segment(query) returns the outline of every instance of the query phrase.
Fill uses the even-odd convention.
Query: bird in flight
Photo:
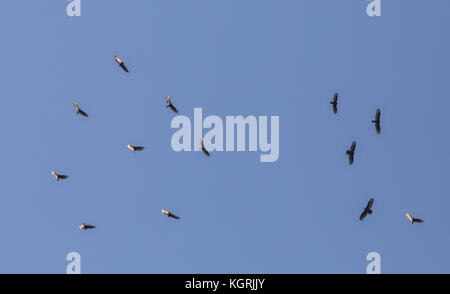
[[[356,141],[353,141],[351,146],[350,149],[346,151],[346,153],[348,156],[349,160],[349,164],[352,165],[354,160],[354,153],[356,146]]]
[[[84,224],[79,225],[79,227],[81,230],[85,230],[97,228],[96,227],[95,225],[91,225],[83,223]]]
[[[59,181],[63,179],[67,179],[68,177],[67,175],[57,174],[56,172],[52,171],[51,170],[51,174],[54,178],[55,177],[56,180]]]
[[[128,69],[124,63],[118,56],[114,56],[114,59],[123,70],[128,73],[129,71]]]
[[[425,221],[423,220],[418,218],[414,218],[411,214],[407,213],[406,214],[407,219],[413,224],[416,223],[422,223]]]
[[[376,120],[372,120],[372,123],[376,124],[375,125],[375,127],[377,134],[380,134],[381,130],[381,126],[380,125],[381,121],[380,120],[381,114],[381,110],[379,108],[376,110],[375,119]]]
[[[82,110],[79,106],[77,102],[73,102],[74,107],[77,115],[79,114],[85,117],[88,117],[88,114]]]
[[[329,103],[332,104],[333,110],[333,111],[336,115],[337,111],[337,107],[339,94],[336,92],[333,97],[333,100]]]
[[[205,148],[203,139],[201,139],[200,146],[200,150],[202,150],[205,155],[209,157],[210,155],[209,151]]]
[[[133,152],[137,151],[141,151],[145,149],[145,147],[141,146],[135,146],[128,144],[127,147],[129,149],[133,151]]]
[[[368,214],[372,214],[373,210],[372,212],[372,208],[374,201],[374,200],[375,199],[371,198],[364,209],[364,210],[360,216],[359,218],[361,222]]]
[[[177,108],[173,105],[171,101],[170,96],[165,96],[165,98],[167,105],[166,107],[171,109],[174,113],[178,113],[178,112]]]
[[[175,219],[179,219],[181,218],[177,216],[170,211],[168,210],[161,209],[161,212],[169,217],[171,217]]]

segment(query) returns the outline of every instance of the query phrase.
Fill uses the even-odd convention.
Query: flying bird
[[[339,94],[336,92],[333,97],[333,100],[329,103],[332,104],[333,108],[333,111],[336,115],[337,111],[337,107]]]
[[[128,69],[124,63],[118,56],[114,56],[114,59],[123,70],[128,73],[129,71]]]
[[[178,113],[178,112],[177,108],[173,105],[170,99],[170,96],[165,96],[165,98],[167,105],[166,107],[171,109],[174,113]]]
[[[82,110],[79,106],[77,102],[73,102],[74,107],[77,115],[79,114],[85,117],[88,117],[88,114]]]
[[[418,218],[414,218],[411,214],[407,213],[406,214],[407,219],[413,224],[416,223],[422,223],[425,221],[423,220]]]
[[[371,198],[364,209],[364,210],[360,216],[359,218],[361,222],[368,214],[372,214],[373,210],[372,212],[372,208],[374,201],[374,200],[375,199]]]
[[[177,216],[170,211],[168,210],[161,209],[161,212],[169,217],[171,217],[175,219],[179,219],[181,218]]]
[[[356,146],[356,141],[353,141],[351,146],[349,150],[346,151],[347,156],[348,154],[349,160],[349,164],[352,165],[354,160],[354,153]]]
[[[52,171],[51,170],[51,175],[58,181],[63,179],[67,179],[68,177],[67,175],[57,174],[56,172]]]
[[[133,151],[133,152],[137,151],[141,151],[145,149],[145,147],[141,146],[135,146],[128,144],[127,147],[129,149]]]
[[[202,150],[205,155],[209,157],[210,155],[209,151],[205,148],[203,139],[201,139],[200,145],[201,143],[200,150]]]
[[[95,225],[91,225],[83,223],[84,224],[79,225],[79,227],[81,230],[85,230],[97,228],[96,227]]]
[[[379,108],[376,110],[375,119],[376,120],[372,120],[372,123],[376,124],[375,125],[375,127],[377,134],[380,134],[381,130],[381,126],[380,125],[381,121],[380,120],[381,114],[381,110]]]

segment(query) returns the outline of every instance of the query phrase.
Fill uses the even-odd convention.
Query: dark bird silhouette
[[[333,111],[336,115],[337,111],[337,107],[339,94],[336,92],[333,97],[333,100],[329,103],[332,104],[333,110]]]
[[[411,214],[407,213],[406,214],[407,219],[413,224],[416,223],[422,223],[425,221],[423,220],[418,218],[414,218]]]
[[[352,165],[354,160],[354,154],[356,146],[356,141],[353,141],[351,146],[349,150],[346,151],[346,153],[348,156],[349,160],[349,164]]]
[[[67,179],[68,177],[67,175],[57,174],[56,172],[52,171],[51,170],[51,174],[54,178],[55,177],[56,180],[59,181],[63,179]]]
[[[167,105],[166,107],[171,109],[174,113],[178,113],[178,112],[177,108],[173,105],[171,101],[170,96],[165,96],[165,98]]]
[[[181,218],[177,216],[170,211],[168,210],[161,209],[161,212],[169,217],[176,219],[180,219]]]
[[[361,222],[368,214],[372,214],[372,212],[373,212],[371,208],[372,208],[374,201],[374,200],[375,199],[371,198],[364,209],[364,210],[360,216],[359,218]]]
[[[95,225],[91,225],[83,223],[84,224],[82,224],[78,227],[82,230],[84,230],[93,229],[97,227]]]
[[[210,155],[209,151],[205,148],[204,143],[202,138],[200,144],[200,150],[202,150],[205,155],[209,157]]]
[[[88,117],[88,114],[82,110],[79,106],[77,102],[73,102],[74,107],[77,115],[79,114],[85,117]]]
[[[376,124],[375,125],[375,127],[377,134],[380,134],[381,130],[381,126],[380,125],[381,121],[380,120],[381,114],[381,110],[379,108],[376,110],[375,119],[376,120],[372,120],[372,123]]]
[[[129,71],[128,69],[124,63],[118,56],[114,56],[115,61],[116,61],[121,68],[126,72],[128,73]]]
[[[127,147],[129,149],[133,151],[133,152],[137,151],[141,151],[145,149],[145,147],[141,146],[135,146],[128,144]]]

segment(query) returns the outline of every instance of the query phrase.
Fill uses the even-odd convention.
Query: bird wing
[[[349,155],[349,164],[352,165],[354,160],[354,155],[355,154],[351,153]]]
[[[371,198],[368,203],[366,207],[366,209],[371,209],[373,205],[374,201],[374,200],[375,199]]]
[[[378,121],[380,120],[381,113],[380,109],[377,109],[375,117],[375,120]]]
[[[406,215],[407,219],[411,222],[413,222],[413,217],[408,213],[406,213]]]
[[[57,176],[61,179],[66,179],[69,177],[66,175],[59,175]]]
[[[352,154],[355,150],[356,146],[356,141],[353,141],[351,147],[350,146],[350,151]]]
[[[170,103],[169,107],[174,113],[178,113],[178,111],[176,107],[175,107],[171,104]]]
[[[335,93],[333,97],[333,104],[337,104],[338,98],[339,94],[338,96],[338,93]]]
[[[145,149],[145,147],[141,146],[137,146],[133,148],[137,151],[141,151]]]
[[[181,218],[176,215],[172,213],[169,213],[169,216],[175,219],[179,219]]]
[[[93,229],[97,227],[94,225],[85,225],[85,228],[88,229]]]
[[[165,96],[165,98],[167,105],[170,105],[171,103],[170,96]]]
[[[414,222],[418,223],[422,223],[425,221],[423,220],[418,218],[414,218]]]
[[[333,111],[336,115],[337,111],[337,104],[333,104]]]
[[[88,114],[82,110],[78,108],[78,110],[79,114],[80,114],[85,117],[88,117]]]
[[[120,65],[120,66],[124,71],[128,73],[129,71],[126,65],[122,62]]]
[[[359,218],[361,222],[365,217],[366,217],[368,213],[367,209],[365,209],[362,214],[361,214]]]

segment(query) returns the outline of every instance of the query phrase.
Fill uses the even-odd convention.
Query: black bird
[[[125,64],[124,63],[118,56],[114,56],[115,61],[116,61],[123,70],[128,73],[129,71]]]
[[[205,155],[209,157],[210,155],[209,151],[205,148],[204,144],[203,139],[201,139],[201,143],[200,150],[202,150]]]
[[[179,219],[181,218],[177,216],[170,211],[168,210],[161,209],[161,212],[169,217],[171,217],[175,219]]]
[[[350,149],[346,151],[346,153],[348,156],[349,160],[349,164],[352,165],[354,160],[354,153],[356,146],[356,141],[353,141],[351,146]]]
[[[329,103],[333,105],[333,111],[336,115],[337,111],[337,107],[339,94],[336,92],[333,97],[333,100]]]
[[[145,147],[141,146],[135,146],[128,144],[127,147],[129,149],[133,151],[133,152],[137,151],[141,151],[145,149]]]
[[[372,208],[374,201],[374,200],[372,197],[367,204],[364,210],[360,216],[359,218],[361,222],[368,214],[372,214],[372,212],[373,212],[371,208]]]
[[[54,178],[55,177],[56,180],[59,181],[63,179],[67,179],[68,177],[67,175],[57,174],[56,172],[52,171],[51,170],[51,174]]]
[[[407,213],[406,214],[407,219],[413,224],[416,223],[422,223],[425,221],[423,220],[418,218],[414,218],[411,214]]]
[[[77,116],[79,114],[85,117],[88,117],[88,114],[81,109],[80,108],[77,102],[73,102],[74,107],[76,111]]]
[[[93,229],[97,227],[95,225],[91,225],[83,223],[84,224],[82,224],[78,227],[82,230]]]
[[[178,112],[177,108],[173,105],[170,99],[170,96],[165,96],[165,98],[167,105],[166,107],[171,109],[174,113],[178,113]]]
[[[381,126],[380,125],[381,121],[380,120],[381,114],[381,110],[379,108],[376,110],[375,119],[376,120],[372,120],[372,123],[376,124],[375,125],[375,127],[377,134],[380,134],[381,130]]]

